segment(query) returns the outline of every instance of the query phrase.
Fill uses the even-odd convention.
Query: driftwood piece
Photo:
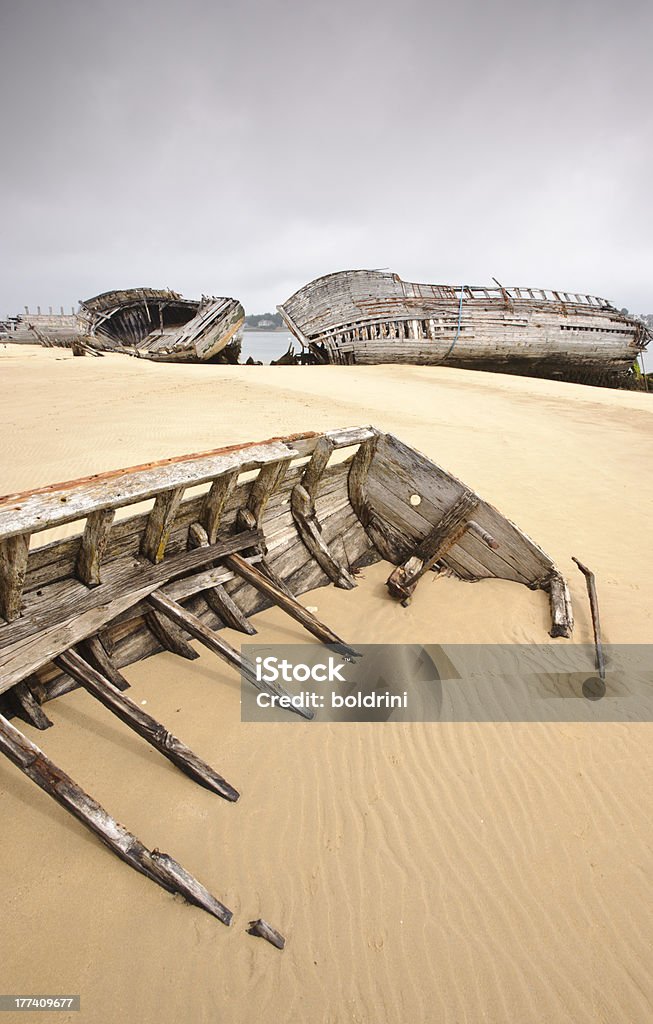
[[[285,946],[285,939],[278,930],[275,929],[263,919],[258,919],[250,922],[246,933],[254,936],[263,938],[277,948],[283,950]]]
[[[76,565],[76,575],[83,582],[90,586],[98,586],[101,582],[101,564],[115,515],[115,509],[104,509],[88,515]]]
[[[32,725],[40,730],[44,730],[52,726],[53,724],[43,711],[32,690],[27,681],[23,680],[9,691],[10,696],[12,697],[18,714]]]
[[[84,657],[88,661],[120,691],[124,691],[130,688],[129,683],[115,665],[98,636],[93,636],[82,642],[81,649]]]
[[[182,500],[185,488],[179,487],[158,495],[155,500],[154,506],[150,514],[141,545],[141,553],[153,563],[157,564],[162,561],[177,511]]]
[[[268,596],[281,608],[294,619],[299,622],[312,634],[324,643],[336,646],[342,653],[356,657],[356,653],[335,633],[319,620],[294,598],[278,588],[271,580],[239,554],[228,555],[223,559],[224,563],[247,582]]]
[[[55,660],[58,666],[74,678],[93,696],[123,722],[196,782],[230,801],[236,801],[240,794],[214,770],[149,714],[119,691],[99,672],[90,665],[73,649],[63,653]]]
[[[573,630],[574,621],[570,595],[566,582],[560,574],[555,574],[550,578],[548,586],[552,623],[549,636],[569,638]]]
[[[603,651],[599,611],[598,598],[596,590],[595,577],[594,573],[578,559],[572,556],[574,561],[585,577],[589,598],[591,613],[596,654],[596,666],[599,672],[600,679],[604,681],[606,677],[605,668],[605,661]]]
[[[233,917],[231,911],[214,897],[209,891],[170,856],[157,850],[151,851],[117,821],[64,772],[53,763],[42,751],[2,716],[0,716],[0,751],[27,776],[96,835],[126,863],[170,892],[179,893],[189,902],[195,904],[228,925]]]
[[[22,595],[28,560],[30,536],[26,533],[12,536],[0,541],[0,615],[10,622],[17,618],[21,612]]]
[[[168,616],[208,648],[239,671],[259,690],[281,697],[291,696],[281,686],[257,680],[255,668],[236,649],[193,614],[179,604],[160,592],[156,592],[150,595],[149,600],[153,607]],[[307,709],[291,707],[290,709],[301,716],[310,719],[314,717],[313,712]]]
[[[187,641],[182,630],[172,620],[161,615],[152,608],[145,616],[146,624],[163,648],[188,660],[196,660],[200,655]]]

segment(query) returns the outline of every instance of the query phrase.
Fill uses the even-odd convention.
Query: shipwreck
[[[645,324],[620,312],[608,300],[590,295],[523,287],[418,284],[402,280],[396,273],[370,270],[354,270],[326,275],[307,284],[277,308],[284,321],[303,347],[299,362],[353,364],[400,363],[450,366],[613,386],[627,386],[633,379],[632,366],[651,338]]]
[[[279,695],[281,687],[258,681],[253,666],[219,633],[226,625],[249,635],[256,633],[254,613],[275,604],[321,642],[344,654],[356,657],[346,641],[301,604],[297,596],[326,584],[351,590],[362,567],[385,558],[393,567],[387,582],[390,595],[406,604],[426,572],[445,573],[467,582],[500,577],[546,593],[551,611],[551,636],[569,637],[574,623],[567,584],[549,556],[504,516],[459,480],[395,436],[368,426],[297,435],[174,458],[0,498],[0,752],[134,868],[229,924],[232,912],[169,855],[148,848],[121,825],[15,725],[16,716],[39,729],[48,729],[47,704],[79,686],[196,782],[232,803],[239,798],[236,788],[129,697],[123,667],[166,650],[191,661],[199,656],[190,639],[200,643],[258,687]],[[72,524],[79,528],[74,535],[39,543],[42,532]]]
[[[7,335],[9,341],[40,344],[46,347],[70,347],[77,354],[101,354],[106,351],[123,353],[156,361],[206,363],[239,363],[245,311],[239,301],[232,298],[205,296],[198,300],[185,298],[175,291],[147,288],[108,291],[80,302],[77,311],[69,313],[30,314],[26,308],[25,314],[12,318]]]

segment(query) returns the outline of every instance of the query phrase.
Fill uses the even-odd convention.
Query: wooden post
[[[157,496],[152,510],[149,517],[141,545],[141,553],[153,563],[157,564],[162,561],[175,517],[184,493],[185,487],[178,487],[162,493]]]
[[[585,577],[590,604],[596,653],[596,666],[599,672],[600,679],[605,681],[605,663],[603,651],[599,613],[598,599],[596,589],[594,573],[586,566],[576,558],[572,556],[573,560]]]
[[[29,723],[40,730],[44,730],[52,726],[53,724],[43,711],[27,681],[23,680],[17,684],[9,691],[9,695],[13,698],[16,708],[21,717],[25,718]]]
[[[294,619],[299,622],[312,634],[324,643],[335,646],[343,653],[350,656],[356,656],[356,652],[351,648],[336,634],[319,620],[294,598],[281,590],[268,578],[239,554],[226,556],[223,561],[226,565],[254,587],[268,596]]]
[[[80,580],[90,586],[98,586],[101,582],[101,564],[115,515],[115,509],[105,509],[88,515],[76,566],[76,574]]]
[[[195,904],[229,926],[233,914],[179,864],[173,858],[157,850],[151,851],[126,829],[64,772],[60,769],[32,742],[0,715],[0,751],[27,776],[97,836],[126,863],[170,892],[179,893],[189,902]]]
[[[200,655],[187,641],[182,630],[170,619],[163,616],[152,609],[145,615],[145,623],[163,648],[188,660],[196,660]]]
[[[223,512],[227,501],[237,483],[238,477],[238,470],[226,473],[214,480],[208,493],[205,498],[200,518],[200,522],[206,531],[209,544],[215,544]]]
[[[114,687],[104,676],[85,661],[75,650],[71,648],[54,659],[56,664],[74,678],[90,693],[130,728],[136,732],[186,774],[204,787],[231,801],[237,801],[239,793],[207,764],[156,720]]]
[[[10,537],[0,541],[0,614],[9,622],[17,618],[21,611],[22,599],[22,593],[27,569],[30,535],[25,533]]]

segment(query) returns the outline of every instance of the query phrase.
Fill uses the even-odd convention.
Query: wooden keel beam
[[[224,563],[242,578],[270,598],[293,618],[300,623],[313,635],[326,644],[334,645],[343,653],[349,656],[356,656],[356,652],[328,627],[322,623],[298,601],[276,586],[271,580],[239,554],[227,556],[223,559]]]
[[[290,696],[282,687],[258,681],[254,667],[232,646],[198,618],[182,606],[157,590],[148,599],[151,605],[182,627],[209,649],[246,676],[258,690],[285,697]],[[288,709],[307,719],[311,719],[315,716],[311,710],[293,707]]]
[[[13,699],[14,705],[19,716],[26,720],[32,725],[40,730],[44,730],[52,726],[52,722],[43,711],[28,682],[24,679],[9,691],[9,696]]]
[[[152,608],[145,616],[145,623],[163,648],[188,660],[196,660],[200,655],[187,641],[183,631],[172,620],[161,615]]]
[[[240,794],[214,770],[156,720],[112,685],[107,678],[86,662],[75,650],[71,649],[58,656],[54,661],[58,666],[74,678],[93,696],[117,717],[149,743],[182,771],[204,787],[231,801],[236,801]]]
[[[0,615],[10,622],[17,618],[20,614],[22,601],[22,594],[28,562],[30,535],[26,533],[7,538],[0,542]]]
[[[101,582],[101,564],[115,516],[115,509],[104,509],[97,512],[90,513],[87,518],[76,566],[76,575],[84,583],[90,586],[98,586]]]
[[[17,767],[50,796],[97,836],[126,863],[170,892],[180,894],[189,902],[195,904],[227,925],[231,924],[232,912],[212,895],[207,889],[170,856],[157,850],[151,851],[117,821],[62,770],[58,767],[32,742],[0,715],[0,751]]]
[[[178,487],[162,493],[156,497],[153,509],[150,514],[141,544],[141,554],[155,564],[162,561],[175,517],[183,496],[185,487]]]

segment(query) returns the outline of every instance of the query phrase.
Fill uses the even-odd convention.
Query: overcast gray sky
[[[66,305],[112,287],[171,286],[192,297],[203,292],[238,296],[252,313],[268,310],[315,276],[345,268],[391,268],[407,279],[432,282],[522,284],[601,294],[632,310],[653,311],[653,219],[651,213],[653,4],[648,0],[509,0],[304,2],[293,0],[0,0],[0,80],[2,111],[2,280],[0,314],[35,305]]]

